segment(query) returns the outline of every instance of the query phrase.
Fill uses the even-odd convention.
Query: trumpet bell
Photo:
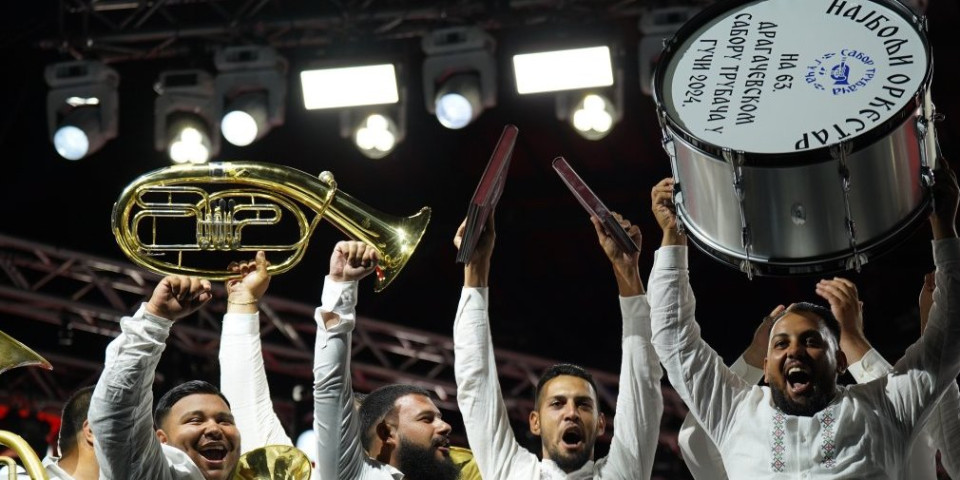
[[[416,249],[430,220],[431,210],[427,206],[408,218],[386,214],[366,205],[339,189],[331,173],[327,172],[314,176],[290,167],[266,163],[241,161],[213,163],[202,165],[174,165],[144,174],[126,187],[114,205],[111,222],[114,235],[121,249],[135,263],[156,273],[199,276],[213,280],[223,280],[237,276],[227,268],[228,262],[237,260],[236,252],[266,251],[271,264],[267,271],[272,275],[288,271],[302,259],[314,228],[321,219],[326,219],[351,238],[374,246],[380,257],[375,291],[380,291],[392,282]],[[270,255],[288,255],[278,260]]]
[[[25,366],[38,366],[48,370],[52,370],[51,364],[44,358],[25,345],[0,330],[0,375],[10,369]]]
[[[295,447],[286,445],[270,445],[246,452],[241,456],[231,480],[309,480],[312,472],[312,463],[304,452]]]

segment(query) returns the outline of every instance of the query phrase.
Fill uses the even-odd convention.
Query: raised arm
[[[516,440],[502,396],[497,373],[489,324],[488,301],[488,287],[492,253],[496,237],[494,219],[491,214],[477,243],[475,251],[464,267],[464,283],[454,323],[454,368],[457,387],[457,400],[470,447],[484,480],[506,480],[514,478],[534,478],[539,462],[535,455],[521,447]],[[466,226],[465,220],[457,230],[454,239],[455,247],[460,248]]]
[[[721,455],[716,445],[692,414],[688,412],[679,430],[678,441],[682,453],[682,457],[688,469],[696,480],[707,480],[711,479],[724,480],[728,478],[723,464]],[[755,385],[763,378],[763,360],[765,356],[771,327],[774,319],[784,310],[785,306],[779,305],[768,315],[763,318],[760,325],[756,329],[751,343],[741,356],[730,367],[731,371],[750,385]]]
[[[94,434],[95,451],[100,468],[101,478],[114,480],[139,479],[166,479],[187,478],[202,479],[202,473],[189,460],[178,468],[169,464],[154,428],[152,411],[153,399],[152,389],[156,367],[164,349],[169,330],[175,321],[188,315],[199,308],[212,297],[209,281],[183,276],[168,276],[160,281],[149,300],[132,316],[121,319],[121,334],[108,345],[104,368],[93,393],[87,417]]]
[[[314,401],[315,405],[314,426],[317,436],[317,468],[320,478],[345,480],[362,479],[367,472],[375,468],[363,449],[359,422],[355,411],[350,371],[351,338],[356,320],[355,312],[358,281],[374,271],[378,258],[376,250],[361,242],[349,242],[343,241],[336,244],[331,255],[330,270],[324,281],[321,306],[317,308],[315,316],[318,326],[315,349],[314,372]]]
[[[257,252],[255,260],[231,263],[229,269],[238,276],[228,280],[225,285],[228,293],[227,310],[223,320],[219,357],[221,390],[228,399],[242,438],[242,453],[269,445],[293,445],[274,410],[264,365],[260,334],[259,303],[267,291],[270,279],[267,269],[269,264],[263,251]]]
[[[622,475],[628,472],[639,473],[639,478],[650,478],[659,436],[659,429],[663,408],[661,388],[662,368],[651,343],[650,312],[638,268],[639,252],[623,252],[596,217],[591,217],[600,245],[611,264],[618,287],[622,318],[622,356],[617,404],[614,420],[614,433],[610,449],[600,473],[602,477]],[[638,246],[642,244],[641,232],[638,227],[616,213],[612,214]]]
[[[674,184],[673,179],[667,178],[658,183],[651,191],[652,210],[663,232],[663,238],[655,260],[648,286],[648,297],[650,305],[654,347],[671,383],[697,420],[722,448],[729,417],[740,402],[740,397],[748,392],[750,385],[732,373],[719,356],[702,339],[694,317],[696,303],[688,281],[686,239],[677,229],[676,214],[672,199]]]

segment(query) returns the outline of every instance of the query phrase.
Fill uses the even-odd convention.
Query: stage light
[[[54,146],[59,155],[68,160],[78,160],[97,152],[107,141],[116,137],[118,129],[117,117],[119,76],[116,71],[100,62],[92,61],[70,61],[51,65],[46,68],[45,77],[50,90],[47,96],[47,114],[49,135]]]
[[[176,163],[203,163],[219,154],[221,136],[213,134],[220,118],[220,108],[215,93],[213,76],[202,70],[176,70],[163,72],[155,86],[158,96],[155,102],[155,150],[166,151],[172,161]]]
[[[389,64],[375,65],[316,69],[302,71],[300,75],[305,109],[309,110],[318,109],[339,108],[397,103],[400,99],[395,65]]]
[[[393,151],[400,139],[398,124],[389,116],[379,113],[368,113],[354,128],[352,134],[354,143],[364,155],[372,159],[381,159]]]
[[[577,133],[589,140],[599,140],[607,136],[617,122],[622,118],[623,108],[623,92],[622,71],[617,70],[617,80],[613,86],[603,89],[594,89],[575,91],[558,92],[556,98],[556,114],[558,119],[562,121],[569,121]]]
[[[593,47],[514,55],[513,60],[517,92],[521,94],[525,94],[612,86],[614,79],[610,48],[606,46]]]
[[[225,112],[220,122],[220,129],[225,139],[233,145],[246,146],[263,137],[274,127],[282,125],[284,121],[286,97],[286,77],[288,62],[269,47],[251,46],[227,47],[217,53],[214,59],[218,72],[215,82],[216,96],[220,112]]]
[[[494,55],[495,45],[493,37],[477,27],[453,27],[432,32],[422,38],[422,47],[427,56],[423,64],[424,99],[427,111],[437,116],[439,122],[447,128],[458,129],[465,127],[478,117],[483,110],[495,106],[497,93],[496,62]]]

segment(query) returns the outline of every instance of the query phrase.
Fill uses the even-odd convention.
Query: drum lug
[[[846,262],[845,266],[847,270],[854,270],[859,273],[863,265],[867,263],[868,259],[867,255],[864,253],[857,253],[849,258]]]
[[[755,273],[758,273],[758,269],[751,261],[747,260],[740,261],[740,270],[745,273],[746,273],[748,280],[752,280]]]
[[[933,170],[927,165],[922,165],[920,171],[920,175],[921,181],[924,186],[928,188],[932,187],[935,183]]]

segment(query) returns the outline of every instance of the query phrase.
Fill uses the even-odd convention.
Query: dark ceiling
[[[126,261],[110,231],[110,209],[122,189],[140,174],[169,164],[164,154],[153,150],[153,83],[163,69],[186,67],[211,68],[213,48],[233,42],[272,42],[291,60],[291,73],[313,60],[325,58],[386,58],[402,63],[408,97],[406,138],[393,153],[382,160],[369,160],[340,136],[337,113],[303,110],[296,75],[290,77],[285,124],[246,149],[225,144],[217,160],[251,160],[288,165],[312,173],[333,171],[342,190],[383,212],[407,216],[428,205],[434,213],[421,244],[400,277],[380,294],[362,285],[359,314],[449,336],[463,278],[451,239],[503,126],[512,122],[520,132],[497,218],[498,235],[491,283],[492,325],[496,346],[541,357],[560,359],[611,372],[618,371],[620,325],[615,282],[586,215],[553,172],[549,161],[563,154],[608,205],[642,226],[641,273],[647,277],[660,236],[650,211],[649,191],[671,169],[661,146],[654,101],[640,91],[637,66],[638,18],[653,2],[450,2],[443,4],[408,2],[87,2],[79,1],[18,3],[15,23],[0,33],[0,48],[8,93],[0,119],[0,146],[7,170],[0,181],[0,233],[39,243]],[[602,38],[617,41],[626,79],[624,116],[606,139],[588,142],[556,119],[551,95],[518,97],[511,86],[509,55],[531,45],[566,44],[578,38]],[[498,41],[499,104],[462,131],[446,130],[424,110],[421,88],[419,35],[431,27],[476,23],[491,29]],[[46,64],[78,57],[108,59],[120,74],[120,133],[99,152],[75,163],[58,157],[47,136],[43,71]],[[815,277],[753,279],[691,249],[691,273],[704,337],[730,362],[743,350],[760,318],[779,303],[818,299],[814,293]],[[902,245],[847,276],[858,283],[865,308],[867,334],[885,356],[896,359],[918,334],[915,304],[924,273],[932,268],[928,228],[924,223]],[[929,7],[930,37],[936,61],[933,101],[946,118],[937,126],[947,156],[957,150],[960,72],[955,28],[960,20],[957,1],[934,0]],[[331,247],[342,235],[327,222],[313,234],[306,258],[292,271],[274,279],[271,294],[300,302],[316,304]],[[91,335],[67,353],[96,358],[107,340]],[[13,336],[28,335],[29,320],[0,318],[0,328]],[[43,349],[60,349],[53,337]]]

